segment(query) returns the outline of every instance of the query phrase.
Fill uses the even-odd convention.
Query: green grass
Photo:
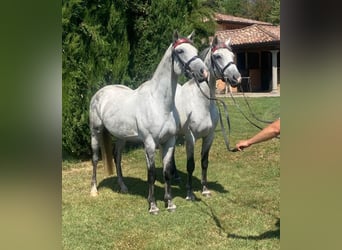
[[[99,197],[90,197],[91,161],[63,161],[62,180],[62,237],[63,249],[204,249],[280,249],[280,140],[276,139],[252,146],[242,152],[232,153],[226,150],[219,125],[216,130],[216,137],[209,158],[208,181],[212,196],[208,198],[201,196],[200,140],[196,144],[195,154],[196,164],[193,183],[197,200],[193,202],[185,201],[186,161],[184,145],[178,144],[176,150],[176,162],[182,179],[181,183],[172,185],[172,192],[177,209],[174,213],[169,213],[164,207],[163,199],[164,191],[159,153],[156,161],[157,165],[156,198],[161,212],[155,216],[148,214],[146,171],[145,156],[142,148],[127,150],[123,156],[123,171],[125,183],[129,189],[129,194],[120,194],[115,175],[106,177],[101,162],[98,169]],[[230,139],[232,147],[239,140],[253,135],[259,130],[249,124],[233,105],[230,98],[225,98],[229,110],[232,129]],[[249,98],[250,104],[256,114],[263,119],[274,119],[280,116],[280,97],[266,97],[264,98]],[[242,109],[247,110],[241,98],[236,98]]]

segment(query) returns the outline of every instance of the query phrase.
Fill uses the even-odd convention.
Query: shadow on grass
[[[147,172],[144,180],[144,178],[127,177],[123,176],[124,182],[128,189],[128,193],[134,195],[138,195],[147,198],[148,194]],[[171,183],[172,187],[172,194],[173,198],[178,197],[185,198],[186,194],[186,187],[187,173],[178,170],[178,172],[180,179],[179,181],[172,179]],[[120,192],[120,188],[117,182],[117,176],[112,176],[102,180],[98,185],[98,190],[105,188],[107,188],[115,192]],[[216,182],[208,182],[208,188],[213,191],[221,193],[227,193],[228,191],[224,189],[222,185]],[[164,192],[164,185],[161,187],[155,185],[155,194],[157,201],[161,196],[161,200],[163,200]],[[193,191],[202,190],[201,180],[193,176],[192,180],[193,186]],[[164,183],[163,179],[162,168],[156,168],[156,182]],[[201,198],[196,197],[196,201],[201,201]]]
[[[275,238],[280,239],[280,220],[278,217],[276,224],[275,222],[275,225],[277,228],[278,229],[274,230],[267,231],[259,235],[255,236],[242,236],[234,234],[228,234],[228,238],[240,239],[255,240],[259,240],[270,239]]]

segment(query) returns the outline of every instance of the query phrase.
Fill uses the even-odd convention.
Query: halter
[[[235,64],[232,62],[230,62],[221,70],[216,62],[213,57],[213,53],[217,50],[221,48],[225,48],[231,51],[231,48],[224,43],[223,43],[211,48],[211,53],[212,51],[211,58],[212,63],[220,73],[221,75],[220,79],[221,79],[226,82],[226,79],[224,79],[224,75],[223,74],[226,69],[232,64]],[[233,96],[231,92],[230,91],[230,95],[233,100],[234,103],[245,118],[253,125],[261,130],[262,130],[262,128],[248,118],[241,109]],[[256,116],[251,109],[251,108],[243,92],[243,95],[248,107],[250,112],[255,119],[261,122],[266,123],[272,123],[272,121],[268,121],[262,120],[256,117]],[[215,69],[214,71],[215,77],[219,78],[216,76]]]
[[[192,62],[198,58],[199,58],[197,55],[193,56],[189,61],[185,63],[179,56],[175,51],[175,48],[179,45],[184,43],[188,43],[192,45],[193,44],[190,39],[184,38],[180,38],[173,43],[172,47],[172,60],[174,60],[174,57],[177,57],[178,60],[182,65],[184,69],[185,75],[190,78],[191,75],[192,77],[192,71],[190,66],[191,62]]]
[[[209,96],[203,91],[197,79],[195,79],[195,81],[198,87],[201,92],[208,100],[217,102],[217,106],[219,114],[219,119],[223,136],[227,150],[231,152],[236,152],[239,150],[236,148],[231,148],[230,145],[229,140],[230,134],[231,128],[227,105],[226,105],[224,101],[218,98]],[[221,76],[217,78],[217,76],[214,68],[214,74],[216,78],[217,79],[221,79],[227,82],[224,76],[224,72],[231,64],[235,64],[232,62],[230,62],[221,70],[219,66],[213,57],[213,53],[218,49],[222,48],[226,48],[230,51],[232,50],[225,44],[223,43],[211,48],[211,61],[213,66],[220,72]],[[228,133],[229,135],[227,135],[226,130],[223,124],[223,120],[220,107],[219,107],[218,103],[221,103],[223,106],[226,120],[228,127]],[[204,57],[206,57],[209,52],[209,50],[208,50],[205,55]]]
[[[231,51],[229,47],[224,43],[222,43],[214,47],[212,47],[211,52],[211,61],[214,66],[214,74],[216,78],[216,79],[220,79],[226,82],[227,82],[227,80],[224,76],[224,71],[230,66],[235,63],[232,61],[230,62],[221,69],[217,63],[213,56],[213,53],[217,50],[221,48],[225,48]],[[218,71],[220,75],[218,76],[217,77],[216,70]]]

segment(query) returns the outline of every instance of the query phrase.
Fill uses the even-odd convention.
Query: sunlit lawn
[[[226,150],[219,125],[216,130],[216,137],[209,158],[208,180],[212,196],[207,198],[201,195],[200,140],[196,144],[196,165],[193,184],[195,189],[196,201],[190,202],[185,200],[186,160],[184,145],[178,144],[176,150],[176,162],[182,179],[181,183],[173,183],[172,192],[177,209],[174,213],[170,213],[164,208],[163,199],[164,191],[160,158],[156,159],[157,165],[156,198],[161,212],[156,216],[148,214],[147,191],[147,177],[144,152],[142,148],[127,150],[123,156],[123,172],[125,182],[129,190],[129,194],[120,194],[115,175],[107,177],[100,162],[98,172],[99,197],[90,197],[91,161],[63,161],[62,186],[62,231],[64,249],[266,249],[280,249],[280,139],[274,139],[251,147],[242,152],[233,153]],[[232,129],[230,136],[231,146],[240,139],[249,137],[258,131],[235,108],[230,98],[225,98],[229,110]],[[280,116],[280,97],[266,97],[264,98],[249,98],[250,104],[256,115],[263,119],[274,119]],[[242,98],[237,98],[243,110],[248,114]],[[259,126],[266,126],[259,122]]]

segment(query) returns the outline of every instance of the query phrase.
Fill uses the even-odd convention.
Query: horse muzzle
[[[241,76],[235,77],[234,75],[233,77],[229,77],[225,79],[224,79],[226,83],[228,83],[231,85],[229,86],[236,87],[240,84],[241,84],[241,80],[242,80]]]
[[[198,71],[193,72],[187,71],[185,72],[185,76],[188,78],[193,78],[199,82],[206,81],[208,81],[208,75],[209,77],[208,70],[204,68],[203,68]]]
[[[206,69],[201,69],[200,72],[198,79],[199,78],[198,80],[201,81],[208,81],[208,75],[209,77],[208,72]]]
[[[199,72],[194,74],[194,78],[198,81],[200,82],[204,81],[208,81],[208,71],[205,69],[201,69]]]

